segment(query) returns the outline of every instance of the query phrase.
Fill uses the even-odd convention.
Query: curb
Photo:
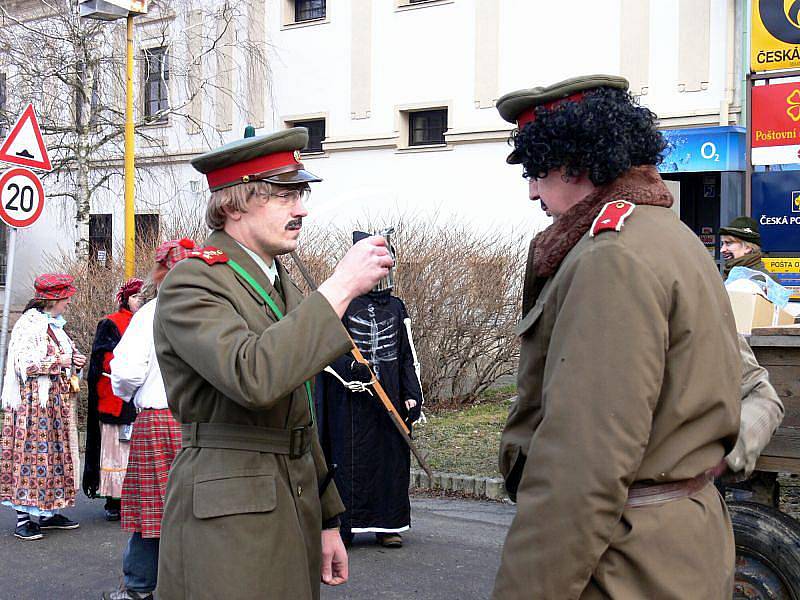
[[[458,492],[468,496],[504,501],[508,501],[508,495],[504,486],[503,478],[482,477],[434,471],[432,480],[424,471],[417,469],[411,469],[409,490],[438,490]]]

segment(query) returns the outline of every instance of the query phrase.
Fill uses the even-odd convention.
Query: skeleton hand
[[[412,409],[417,405],[417,401],[413,399],[409,399],[405,401],[405,405],[406,409],[410,411]]]
[[[366,392],[371,395],[373,394],[369,388],[372,384],[371,382],[353,381],[345,381],[332,367],[328,366],[324,370],[335,377],[342,385],[350,391],[359,393]]]
[[[366,392],[372,396],[372,392],[369,388],[372,384],[359,381],[351,381],[349,382],[343,382],[343,385],[349,390],[353,392]]]

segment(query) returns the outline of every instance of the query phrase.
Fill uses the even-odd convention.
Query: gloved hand
[[[755,468],[758,459],[761,453],[768,444],[774,432],[773,421],[771,416],[762,405],[751,403],[742,405],[739,436],[734,449],[724,458],[732,471],[736,472],[744,470],[745,475],[749,476]]]

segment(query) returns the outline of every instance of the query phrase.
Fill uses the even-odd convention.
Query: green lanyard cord
[[[226,263],[249,284],[267,304],[278,320],[282,320],[284,316],[275,302],[264,289],[243,267],[230,258]],[[304,385],[307,393],[309,408],[311,419],[310,425],[313,425],[315,421],[315,415],[310,381],[306,381]]]

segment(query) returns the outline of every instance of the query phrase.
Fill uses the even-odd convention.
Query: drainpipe
[[[726,61],[726,73],[725,96],[721,103],[719,121],[719,126],[725,126],[729,125],[730,117],[730,109],[733,103],[734,97],[735,75],[735,37],[736,19],[735,0],[727,0]]]

